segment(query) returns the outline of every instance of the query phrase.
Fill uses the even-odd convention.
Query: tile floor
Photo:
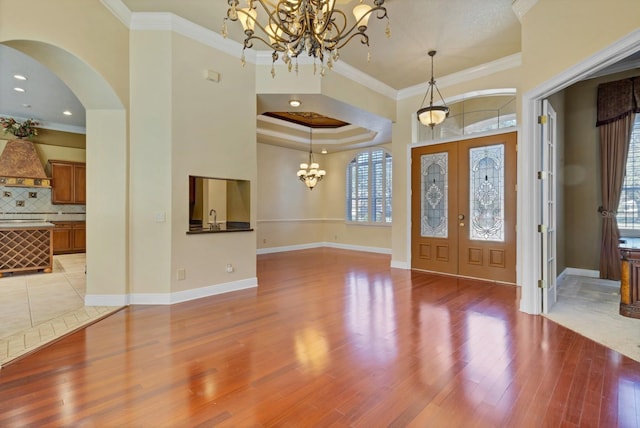
[[[558,297],[557,302],[546,317],[576,332],[635,360],[640,362],[640,319],[635,319],[619,315],[619,305],[620,301],[619,282],[572,275],[565,275],[558,283]]]
[[[84,307],[85,285],[85,253],[54,256],[53,273],[18,273],[0,278],[0,366],[19,356],[32,351],[36,348],[113,312],[120,308],[110,307]]]

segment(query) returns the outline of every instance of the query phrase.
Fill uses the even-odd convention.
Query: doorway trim
[[[633,32],[590,57],[523,94],[522,101],[520,145],[518,150],[517,175],[518,188],[517,205],[517,283],[522,287],[520,310],[532,314],[541,314],[542,304],[542,294],[537,285],[538,274],[536,270],[540,263],[540,238],[536,225],[542,220],[538,218],[540,211],[540,190],[537,184],[536,173],[540,168],[540,130],[537,124],[537,118],[541,113],[541,100],[621,60],[630,54],[640,50],[640,29]]]

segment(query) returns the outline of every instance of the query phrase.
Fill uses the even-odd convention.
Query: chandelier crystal
[[[247,8],[239,8],[239,0],[227,0],[229,8],[223,22],[222,35],[226,38],[228,34],[226,20],[241,21],[245,36],[241,62],[245,64],[244,50],[253,47],[254,41],[259,41],[273,49],[271,75],[275,77],[274,63],[280,58],[291,73],[295,63],[296,72],[298,71],[297,58],[303,52],[314,58],[314,71],[316,58],[321,65],[320,75],[325,76],[325,67],[332,69],[333,65],[339,58],[339,50],[356,37],[363,44],[369,46],[369,38],[366,32],[369,19],[373,13],[379,19],[387,18],[386,36],[390,38],[390,30],[387,12],[383,5],[386,0],[371,0],[373,5],[369,5],[363,0],[353,8],[354,24],[348,28],[347,14],[334,6],[337,0],[280,0],[276,1],[262,0],[247,0]],[[259,17],[257,5],[261,5],[260,12],[265,15]]]
[[[310,145],[308,163],[301,163],[299,167],[300,168],[297,173],[298,179],[304,182],[307,187],[311,190],[315,187],[317,183],[321,181],[326,175],[326,171],[320,168],[318,163],[314,159],[312,148],[312,128],[310,125],[309,129],[310,137]]]
[[[434,79],[433,66],[433,58],[436,54],[436,50],[432,50],[427,53],[431,58],[431,77],[428,86],[427,92],[426,92],[422,102],[422,107],[417,112],[418,120],[424,125],[432,128],[437,125],[442,123],[449,115],[449,107],[447,107]],[[442,105],[433,106],[434,89],[440,97]],[[424,103],[430,94],[429,106],[424,107]]]

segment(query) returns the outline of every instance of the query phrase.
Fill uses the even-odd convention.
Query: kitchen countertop
[[[33,219],[25,219],[23,220],[0,220],[0,229],[21,228],[53,228],[55,225],[52,223],[43,220]]]

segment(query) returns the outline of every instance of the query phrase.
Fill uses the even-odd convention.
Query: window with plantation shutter
[[[392,180],[392,156],[383,149],[373,149],[360,152],[348,163],[346,174],[346,211],[347,221],[367,223],[390,223],[392,218],[391,202],[392,198],[391,190]]]

